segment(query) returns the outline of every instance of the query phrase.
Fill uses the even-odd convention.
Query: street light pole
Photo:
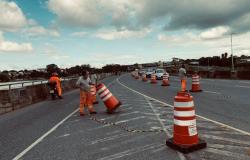
[[[231,57],[232,55],[231,59],[232,63],[231,62],[232,65],[232,69],[231,67],[233,73],[234,71],[234,67],[233,54],[232,41],[232,34],[234,33],[231,33]]]

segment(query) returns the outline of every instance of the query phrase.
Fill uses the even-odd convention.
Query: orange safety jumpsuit
[[[185,92],[186,90],[186,77],[187,79],[186,74],[186,70],[184,68],[180,68],[179,70],[179,74],[181,81],[181,91]]]
[[[58,92],[58,96],[61,97],[62,95],[61,81],[57,76],[53,76],[51,77],[50,77],[49,81],[50,83],[55,82],[56,82],[56,88]]]
[[[95,112],[93,108],[93,96],[90,89],[90,85],[88,84],[88,80],[85,80],[81,77],[80,77],[77,82],[76,85],[80,87],[80,100],[79,111],[82,116],[84,113],[84,107],[86,106],[88,109],[90,113],[91,113]]]

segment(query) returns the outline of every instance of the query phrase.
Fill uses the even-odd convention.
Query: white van
[[[165,70],[163,69],[156,69],[155,74],[156,72],[156,79],[161,80],[163,79],[163,75],[165,72]]]

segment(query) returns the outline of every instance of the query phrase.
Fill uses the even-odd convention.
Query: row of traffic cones
[[[179,151],[183,153],[188,153],[204,148],[206,148],[207,145],[205,141],[199,138],[196,123],[196,118],[194,105],[193,98],[190,94],[186,89],[186,79],[181,80],[181,91],[178,92],[174,99],[174,116],[173,133],[173,137],[171,138],[167,138],[166,143],[167,146],[171,148]],[[198,92],[202,91],[200,87],[200,83],[199,82],[200,78],[198,74],[194,74],[192,77],[192,87],[191,92]],[[162,85],[163,86],[169,86],[169,76],[166,72],[163,76]],[[153,84],[157,83],[156,79],[156,75],[152,74],[151,79],[151,83]],[[146,82],[147,80],[146,75],[142,75],[142,81]]]
[[[190,91],[191,92],[199,92],[203,91],[201,89],[200,82],[200,78],[198,74],[194,74],[193,76],[192,74],[192,87]],[[168,86],[170,85],[169,80],[169,75],[168,73],[164,73],[163,76],[162,84],[160,85],[164,86]],[[152,73],[151,76],[150,83],[152,84],[156,84],[157,82],[156,78],[156,74]],[[186,89],[186,80],[184,79],[181,81],[181,85],[183,89],[181,90],[184,91],[185,91],[184,88]],[[143,82],[147,82],[148,80],[145,74],[142,75],[142,80]],[[134,74],[133,73],[133,77],[136,79],[139,79],[139,76]]]

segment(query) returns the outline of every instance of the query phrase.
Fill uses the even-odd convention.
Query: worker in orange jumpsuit
[[[93,100],[91,92],[91,81],[89,77],[89,72],[83,70],[81,78],[80,76],[77,82],[76,83],[76,87],[77,85],[80,89],[80,106],[79,108],[80,116],[84,116],[85,115],[84,111],[84,107],[87,107],[89,111],[90,114],[96,114],[96,112],[93,108]]]
[[[185,92],[186,90],[186,83],[187,75],[186,71],[185,66],[183,63],[181,67],[179,70],[179,75],[181,82],[181,91]]]
[[[58,78],[58,73],[54,72],[53,74],[52,72],[52,75],[49,80],[49,83],[56,83],[56,87],[58,94],[58,96],[61,100],[62,98],[62,92],[61,81],[59,77]]]

